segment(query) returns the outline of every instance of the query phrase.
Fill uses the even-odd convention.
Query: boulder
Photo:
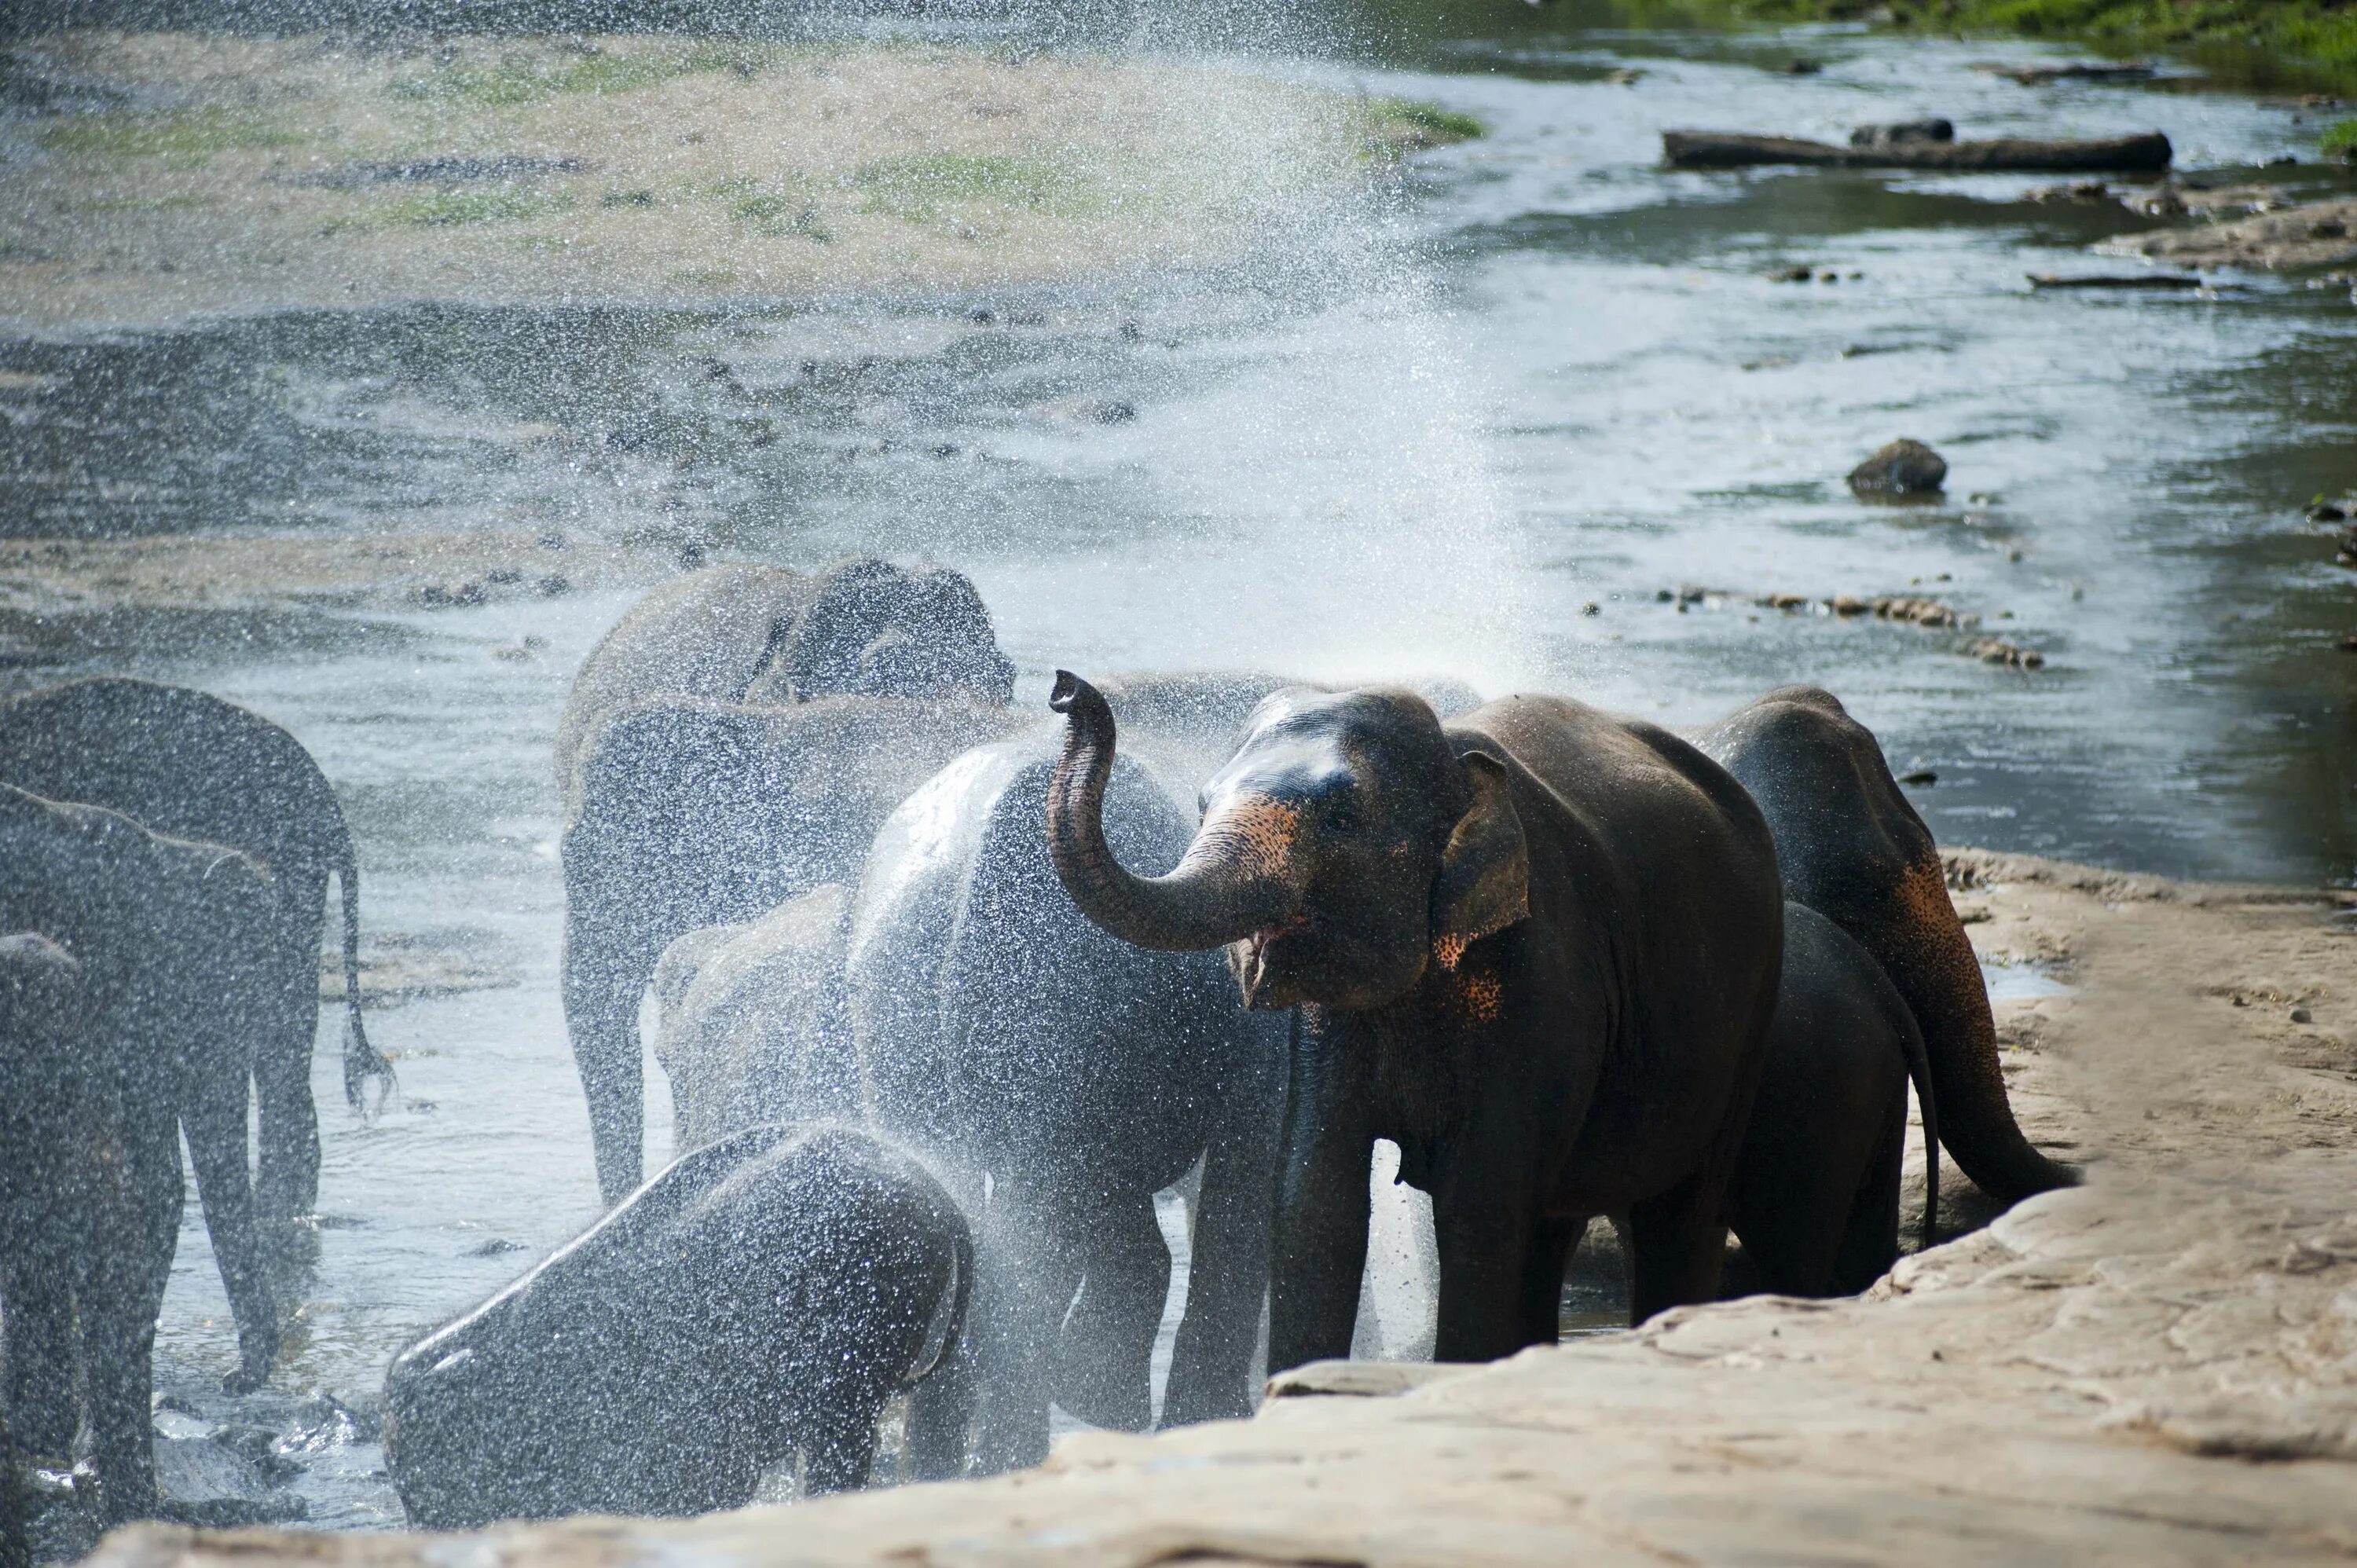
[[[1928,444],[1903,437],[1883,446],[1850,472],[1846,479],[1852,490],[1863,494],[1893,495],[1927,495],[1940,492],[1948,470],[1945,461]]]

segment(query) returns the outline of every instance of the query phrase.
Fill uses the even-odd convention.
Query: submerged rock
[[[1910,438],[1900,438],[1882,446],[1850,472],[1846,479],[1852,490],[1864,494],[1896,495],[1927,495],[1940,492],[1947,473],[1947,462],[1929,446]]]
[[[2097,247],[2110,253],[2130,254],[2191,266],[2237,265],[2263,269],[2289,269],[2333,266],[2357,260],[2357,198],[2344,198],[2266,210],[2237,221],[2113,237]]]
[[[210,1439],[156,1436],[154,1446],[157,1481],[167,1515],[180,1522],[210,1528],[231,1528],[298,1520],[307,1517],[307,1505],[302,1498],[276,1487],[259,1467],[226,1444]]]

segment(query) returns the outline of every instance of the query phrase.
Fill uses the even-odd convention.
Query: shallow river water
[[[0,536],[92,536],[265,526],[360,532],[539,526],[813,565],[853,548],[940,557],[974,575],[1034,702],[1052,669],[1253,664],[1321,675],[1447,671],[1491,692],[1544,686],[1683,725],[1790,680],[1830,684],[1877,730],[1941,838],[2183,875],[2345,880],[2357,862],[2352,691],[2352,580],[2300,507],[2357,480],[2357,317],[2346,292],[2254,276],[2201,294],[2030,293],[2024,274],[2126,269],[2083,246],[2141,223],[2120,208],[2027,203],[2035,177],[1664,171],[1658,132],[1694,124],[1839,138],[1852,123],[1944,113],[1967,135],[2169,132],[2184,170],[2242,172],[2313,145],[2287,110],[2179,86],[2024,88],[1970,69],[2026,48],[1816,31],[1735,37],[1564,32],[1418,45],[1416,66],[1270,64],[1473,111],[1491,134],[1415,160],[1404,180],[1340,226],[1286,235],[1246,263],[1200,274],[985,298],[731,313],[416,307],[213,322],[173,332],[0,338],[0,370],[48,380],[0,424]],[[111,668],[196,682],[288,725],[337,783],[361,845],[365,946],[446,956],[502,983],[380,1011],[371,1028],[400,1063],[402,1102],[369,1124],[344,1113],[329,1054],[317,1063],[325,1149],[320,1255],[273,1391],[241,1402],[208,1393],[233,1359],[227,1312],[192,1199],[162,1326],[159,1384],[204,1414],[284,1426],[315,1389],[362,1411],[297,1456],[314,1522],[343,1529],[399,1523],[364,1415],[403,1341],[500,1284],[596,1213],[586,1120],[555,997],[560,901],[549,744],[570,671],[631,596],[591,593],[473,607],[68,618],[30,628],[64,660],[7,679]],[[1741,594],[1932,594],[2047,658],[2035,672],[1964,658],[1961,635],[1676,596],[1683,585]],[[1898,435],[1931,441],[1952,464],[1946,500],[1912,509],[1861,505],[1841,474]],[[1774,282],[1803,263],[1841,282]]]

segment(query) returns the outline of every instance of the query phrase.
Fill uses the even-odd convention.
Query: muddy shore
[[[15,50],[5,79],[25,112],[0,126],[0,317],[36,330],[159,326],[216,312],[363,307],[397,302],[694,304],[995,286],[1216,261],[1353,191],[1405,149],[1461,138],[1471,128],[1417,106],[1325,91],[1228,67],[972,48],[791,46],[617,37],[396,42],[83,32],[53,35]]]
[[[1150,1438],[1075,1436],[1039,1470],[984,1483],[913,1487],[681,1523],[584,1520],[455,1538],[299,1536],[141,1526],[109,1538],[100,1568],[199,1568],[254,1563],[1599,1563],[1680,1561],[2343,1562],[2357,1547],[2357,997],[2348,985],[2357,931],[2348,895],[2185,884],[1967,849],[1949,855],[1953,895],[1985,961],[2038,967],[2061,985],[1997,1002],[2008,1083],[2032,1140],[2086,1166],[2086,1186],[2037,1198],[1900,1265],[1863,1300],[1821,1304],[1765,1297],[1672,1313],[1641,1331],[1539,1349],[1486,1368],[1397,1367],[1373,1378],[1310,1369],[1255,1418]]]

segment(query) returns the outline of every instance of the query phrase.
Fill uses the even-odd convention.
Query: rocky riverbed
[[[669,1563],[1661,1563],[1855,1560],[1976,1563],[2343,1562],[2357,1550],[2357,903],[2344,894],[2177,883],[2018,856],[1958,850],[1948,856],[1953,895],[1986,963],[1993,965],[2007,1082],[2032,1139],[2087,1167],[2085,1186],[2037,1198],[1901,1264],[1864,1299],[1829,1304],[1765,1297],[1674,1312],[1634,1333],[1591,1337],[1482,1368],[1415,1366],[1297,1374],[1256,1418],[1151,1438],[1074,1435],[1039,1470],[985,1483],[920,1487],[677,1523],[589,1520],[496,1530],[477,1538],[323,1537],[140,1526],[109,1538],[98,1568],[221,1568],[274,1563],[384,1565],[662,1561]]]

